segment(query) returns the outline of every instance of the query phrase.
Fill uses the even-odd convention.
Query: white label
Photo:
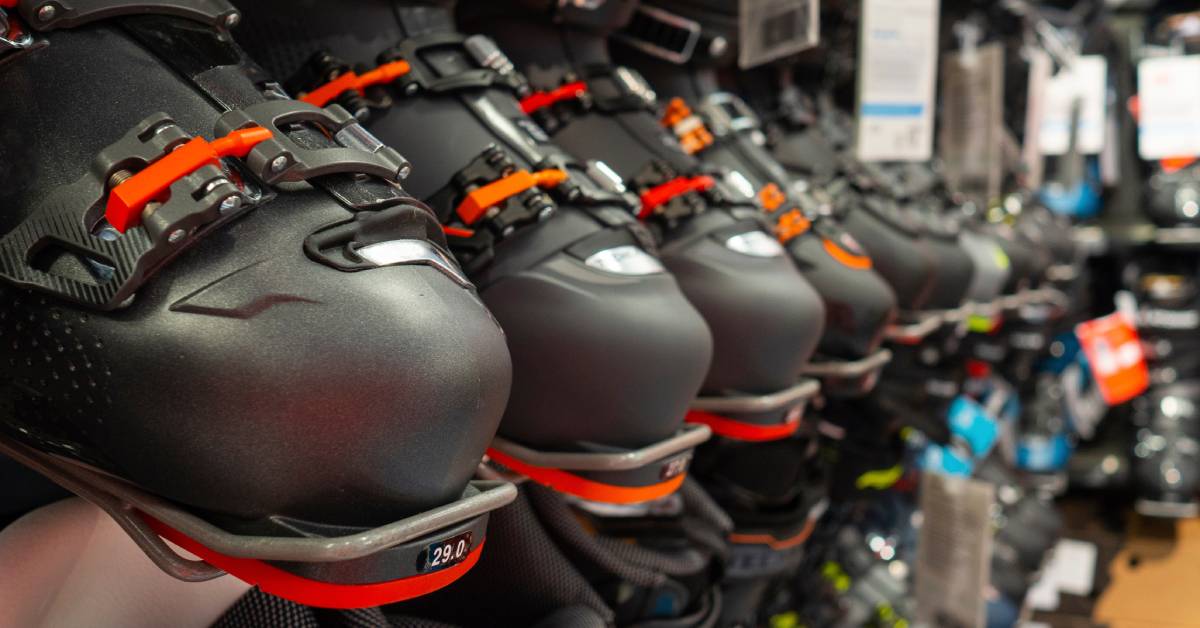
[[[1139,155],[1147,160],[1200,155],[1200,54],[1191,56],[1154,58],[1141,61],[1138,66],[1139,132]]]
[[[933,130],[933,109],[937,69],[939,0],[863,0],[859,53],[858,96],[856,150],[858,159],[865,161],[926,161],[932,158]]]
[[[1072,125],[1078,105],[1078,125],[1076,135],[1077,151],[1081,154],[1099,154],[1104,147],[1106,126],[1105,122],[1107,75],[1107,63],[1104,57],[1098,55],[1078,56],[1072,66],[1062,69],[1047,82],[1044,94],[1043,110],[1039,134],[1040,151],[1046,155],[1064,155],[1070,148]]]
[[[920,493],[920,506],[923,516],[919,534],[916,579],[917,615],[919,621],[931,626],[983,627],[985,621],[985,591],[989,586],[989,574],[992,540],[990,512],[994,497],[994,485],[977,480],[927,472],[922,474]]]
[[[1093,543],[1069,539],[1061,539],[1051,553],[1051,559],[1045,567],[1035,586],[1028,593],[1027,602],[1030,607],[1037,610],[1052,611],[1057,610],[1060,592],[1078,596],[1088,596],[1092,594],[1098,551]]]

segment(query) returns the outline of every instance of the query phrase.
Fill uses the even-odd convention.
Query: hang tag
[[[1200,155],[1200,55],[1144,59],[1138,65],[1138,97],[1137,114],[1139,125],[1139,154],[1143,159],[1152,160]]]
[[[1136,328],[1130,316],[1120,312],[1077,325],[1075,331],[1091,368],[1094,379],[1106,404],[1112,406],[1125,402],[1145,391],[1149,383],[1149,373]]]
[[[1063,68],[1048,81],[1045,89],[1042,116],[1039,133],[1040,151],[1045,155],[1063,155],[1069,151],[1072,137],[1072,121],[1076,119],[1075,145],[1078,153],[1088,155],[1100,153],[1104,146],[1106,125],[1107,61],[1102,55],[1078,56],[1069,68]]]
[[[937,76],[939,0],[863,0],[859,48],[858,96],[856,154],[861,161],[926,161],[932,158],[935,85]]]
[[[986,601],[984,594],[990,583],[989,572],[993,534],[990,513],[995,491],[992,484],[972,479],[935,473],[924,473],[921,480],[920,493],[921,522],[915,571],[916,579],[917,619],[925,625],[952,627],[983,627],[985,623]]]
[[[949,55],[943,59],[941,86],[942,93],[941,122],[938,140],[939,152],[948,185],[953,190],[976,198],[983,204],[999,195],[1003,170],[1003,69],[1003,48],[998,42],[962,52]]]

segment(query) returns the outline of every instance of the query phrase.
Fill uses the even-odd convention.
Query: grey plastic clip
[[[314,177],[342,173],[357,173],[377,176],[396,183],[404,179],[411,170],[411,164],[397,151],[384,145],[362,127],[356,118],[336,103],[322,108],[297,100],[276,100],[256,103],[239,110],[229,111],[221,116],[216,125],[217,135],[224,135],[235,130],[255,126],[262,126],[272,131],[273,137],[256,145],[244,159],[252,171],[269,184],[304,181]],[[328,141],[313,131],[308,125],[316,126],[338,140],[336,144],[321,148],[305,148],[289,136],[288,132],[307,133],[315,140]]]
[[[662,460],[667,457],[694,447],[708,440],[711,436],[711,430],[707,425],[686,424],[673,436],[641,449],[614,453],[568,452],[543,452],[528,448],[498,436],[493,439],[491,447],[533,466],[578,471],[623,471],[637,469]]]
[[[508,482],[472,481],[458,501],[380,527],[340,537],[282,537],[237,535],[219,528],[166,501],[122,481],[73,461],[41,452],[5,436],[0,436],[0,450],[103,509],[121,525],[156,564],[172,576],[189,581],[201,581],[220,576],[223,572],[202,562],[187,560],[172,551],[149,526],[139,513],[148,515],[214,551],[228,556],[251,559],[302,562],[336,562],[365,557],[485,514],[512,502],[517,495],[516,488]]]
[[[692,409],[721,413],[748,413],[767,412],[809,401],[820,392],[820,383],[816,380],[806,378],[789,388],[767,395],[750,396],[704,397],[697,398],[691,405]]]
[[[228,0],[19,0],[17,9],[34,30],[47,31],[62,28],[71,28],[107,18],[135,15],[150,14],[174,15],[218,27],[232,28],[240,22],[240,14]]]

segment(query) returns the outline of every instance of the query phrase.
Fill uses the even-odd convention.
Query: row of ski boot
[[[949,453],[971,443],[952,421],[974,357],[1014,382],[1026,382],[1049,343],[1074,257],[1057,222],[1015,196],[993,215],[964,213],[931,169],[861,164],[851,155],[849,117],[824,95],[805,118],[801,98],[743,102],[729,78],[738,50],[737,3],[609,2],[341,2],[90,2],[79,6],[0,0],[6,37],[0,52],[1,111],[11,123],[0,144],[13,169],[2,226],[3,452],[106,511],[155,564],[190,586],[195,605],[224,625],[252,625],[268,616],[329,618],[316,608],[369,609],[373,621],[475,625],[756,625],[804,609],[810,575],[841,581],[831,565],[854,562],[898,619],[910,615],[901,568],[828,558],[828,552],[879,553],[877,534],[855,538],[867,495],[897,498],[894,485],[911,469],[910,430]],[[133,545],[110,537],[71,547],[116,560]],[[62,497],[47,486],[24,496],[10,518]],[[797,94],[783,67],[748,76]],[[9,539],[37,531],[28,515],[6,529]],[[19,573],[45,556],[30,552],[0,572]],[[168,588],[129,584],[130,594],[148,601]],[[23,600],[21,620],[55,611]],[[14,493],[38,484],[8,468]],[[109,587],[98,558],[91,587]]]

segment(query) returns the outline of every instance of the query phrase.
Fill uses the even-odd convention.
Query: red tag
[[[1132,321],[1124,314],[1118,312],[1076,326],[1075,332],[1088,359],[1091,370],[1106,404],[1113,406],[1129,400],[1145,391],[1149,383],[1149,373],[1136,329]]]

